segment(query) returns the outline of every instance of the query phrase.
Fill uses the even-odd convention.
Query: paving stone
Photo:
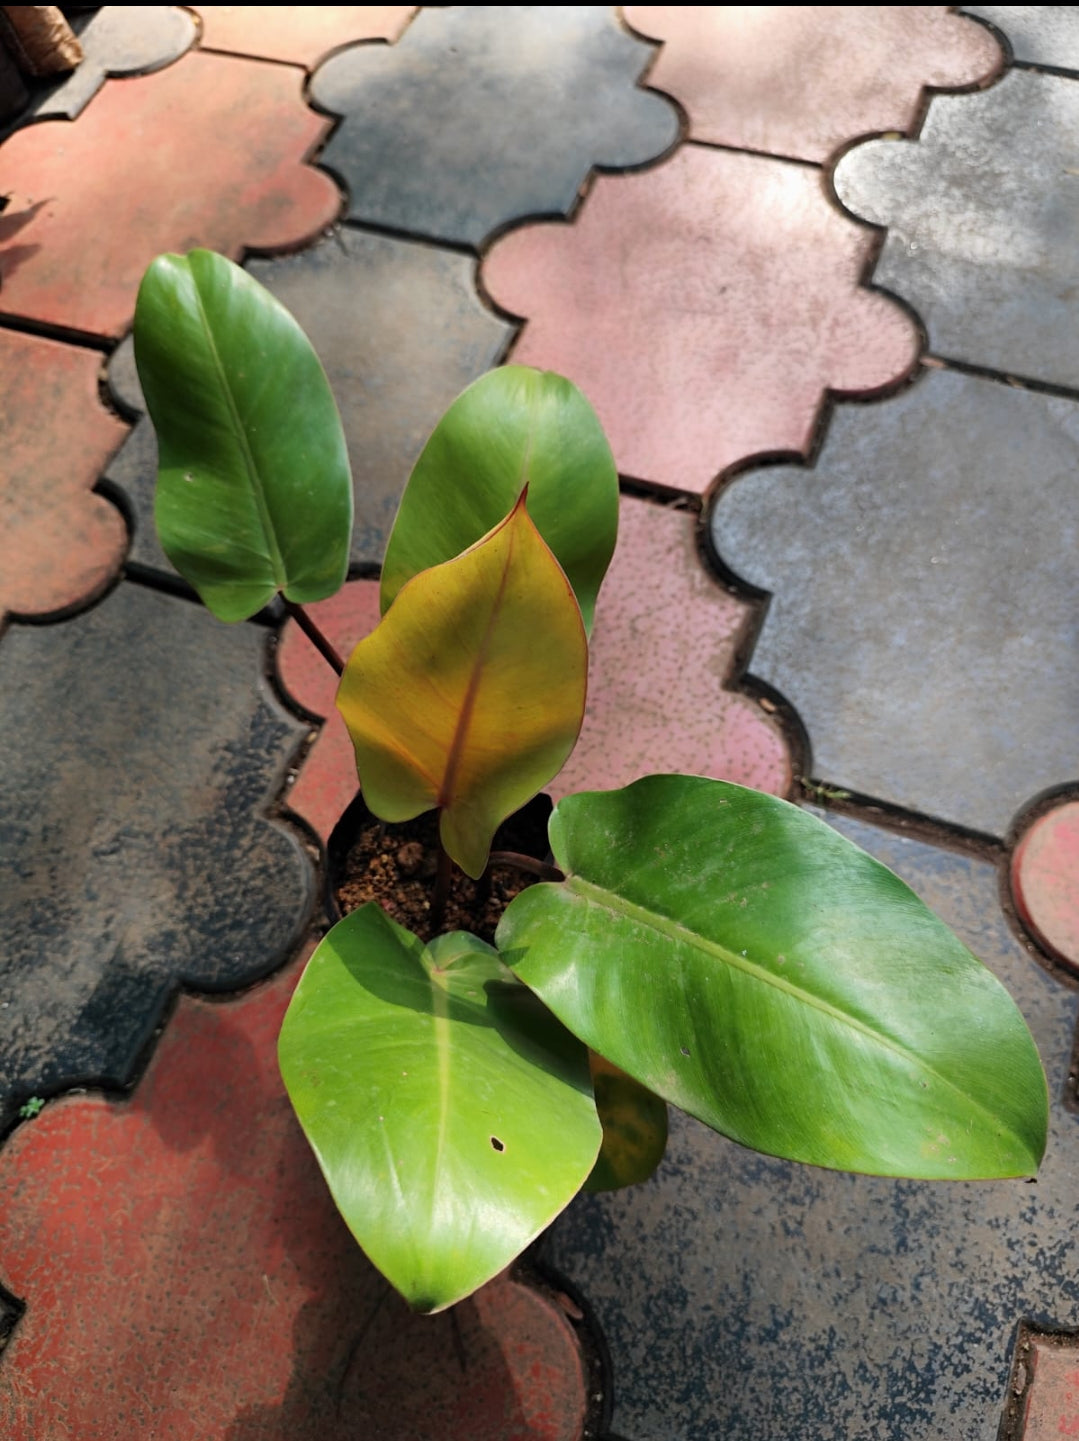
[[[0,237],[17,236],[15,243],[0,250],[0,313],[105,336],[119,336],[130,326],[138,282],[155,254],[201,245],[235,257],[246,247],[273,250],[296,246],[318,234],[335,217],[341,198],[330,177],[302,163],[329,127],[303,103],[300,75],[284,67],[195,51],[158,73],[106,84],[75,122],[53,121],[20,129],[0,147],[0,192],[10,197],[0,220]]]
[[[0,777],[0,929],[5,937],[0,972],[0,1123],[24,1097],[87,1081],[126,1082],[177,986],[221,991],[247,985],[287,959],[312,903],[312,869],[294,834],[266,816],[307,727],[273,700],[263,674],[266,632],[255,625],[224,627],[197,605],[124,582],[93,610],[55,626],[9,626],[0,643],[0,731],[5,755]]]
[[[925,89],[969,86],[992,77],[1004,60],[999,45],[987,30],[953,15],[947,6],[624,6],[624,18],[638,33],[665,43],[649,76],[649,84],[675,97],[687,111],[691,136],[696,140],[824,163],[839,146],[856,137],[884,131],[913,131],[920,117]]]
[[[1021,839],[1013,855],[1011,874],[1012,893],[1021,918],[1037,939],[1049,953],[1079,974],[1079,802],[1073,801],[1057,807],[1038,818]]]
[[[429,434],[455,397],[498,359],[513,331],[482,304],[474,290],[474,264],[468,257],[427,246],[345,228],[297,256],[249,262],[247,268],[292,311],[311,339],[328,374],[342,416],[353,470],[355,501],[352,560],[355,565],[379,565],[404,486]],[[156,573],[172,572],[153,531],[153,494],[156,483],[157,451],[152,425],[143,417],[108,471],[108,478],[125,493],[134,516],[133,563]],[[144,408],[130,341],[119,346],[108,369],[112,392],[127,413],[141,416]]]
[[[110,76],[122,76],[152,72],[172,63],[191,47],[197,37],[197,28],[190,12],[177,6],[159,5],[107,5],[101,7],[78,28],[78,38],[83,50],[83,60],[76,70],[58,86],[47,92],[33,107],[34,119],[76,118]]]
[[[748,670],[786,696],[807,728],[815,777],[975,831],[1003,837],[1019,808],[1043,791],[1075,779],[1075,719],[1079,712],[1079,587],[1074,559],[1079,549],[1079,407],[1073,402],[950,371],[929,369],[915,386],[876,407],[838,407],[814,469],[776,465],[747,472],[717,498],[711,530],[719,555],[740,578],[773,595]]]
[[[316,104],[345,118],[323,152],[323,162],[346,181],[351,218],[424,236],[478,246],[496,230],[528,215],[568,213],[592,167],[637,166],[658,156],[678,140],[678,115],[667,101],[634,85],[654,51],[621,29],[611,9],[603,6],[425,7],[392,49],[366,45],[333,57],[314,75],[309,92]]]
[[[4,437],[4,460],[0,470],[0,622],[7,611],[26,616],[53,613],[86,602],[103,589],[119,569],[127,544],[127,530],[118,508],[92,490],[110,454],[121,444],[127,428],[104,408],[98,396],[100,353],[4,330],[0,334],[0,432]]]
[[[0,1361],[0,1431],[13,1438],[76,1436],[85,1441],[150,1436],[161,1441],[340,1441],[391,1436],[402,1441],[578,1441],[587,1397],[585,1366],[576,1336],[556,1298],[505,1276],[437,1318],[412,1315],[367,1263],[333,1207],[316,1163],[294,1120],[276,1069],[276,1038],[296,968],[233,1004],[183,999],[146,1076],[132,1098],[66,1097],[17,1130],[0,1158],[0,1276],[27,1306]]]
[[[725,688],[732,683],[735,651],[749,616],[748,605],[723,591],[701,566],[696,549],[694,516],[623,496],[619,544],[598,603],[590,661],[588,710],[577,746],[561,773],[546,789],[555,798],[580,790],[620,787],[645,774],[668,770],[710,775],[784,795],[791,786],[790,759],[781,733],[748,698]],[[357,790],[354,751],[334,703],[337,679],[295,624],[286,625],[278,652],[278,672],[285,691],[310,714],[328,718],[289,795],[288,807],[306,819],[324,842]],[[378,620],[377,584],[357,581],[331,599],[308,609],[345,657]]]
[[[366,6],[315,6],[301,7],[270,5],[251,6],[203,5],[192,7],[202,20],[202,47],[265,59],[300,64],[311,70],[331,51],[346,44],[374,40],[396,41],[419,7],[402,5]]]
[[[526,227],[498,242],[484,263],[482,280],[497,303],[528,321],[513,351],[514,360],[562,372],[581,386],[599,412],[623,474],[668,487],[703,493],[719,470],[759,451],[808,451],[827,392],[870,394],[897,381],[913,365],[918,346],[912,321],[889,299],[858,286],[873,237],[836,213],[816,169],[767,158],[688,145],[648,174],[598,178],[572,225],[557,223]]]
[[[1079,1336],[1039,1332],[1034,1326],[1022,1325],[1019,1330],[1009,1403],[998,1441],[1058,1441],[1062,1438],[1079,1434]]]
[[[1079,17],[1074,6],[1035,5],[1031,6],[963,6],[963,13],[984,18],[992,23],[1007,37],[1016,60],[1025,63],[1079,71]]]
[[[1026,1316],[1055,1329],[1079,1325],[1079,1284],[1075,1248],[1076,1197],[1079,1186],[1079,1119],[1061,1105],[1079,998],[1047,976],[1010,933],[999,908],[997,870],[988,864],[851,821],[839,827],[909,881],[1007,985],[1029,1022],[1048,1072],[1052,1109],[1050,1144],[1038,1182],[926,1183],[842,1175],[756,1156],[683,1117],[674,1117],[669,1154],[652,1182],[624,1192],[582,1198],[557,1222],[549,1239],[548,1258],[588,1296],[613,1358],[614,1432],[636,1441],[762,1441],[835,1441],[835,1437],[872,1437],[874,1441],[990,1441],[1002,1416],[1016,1324]]]
[[[1013,69],[994,88],[978,94],[935,97],[918,142],[874,140],[848,153],[835,169],[834,182],[839,198],[854,214],[889,228],[872,280],[911,304],[928,327],[930,348],[938,355],[1014,375],[1072,387],[1079,386],[1079,290],[1074,283],[1074,239],[1079,222],[1079,87],[1069,78]]]

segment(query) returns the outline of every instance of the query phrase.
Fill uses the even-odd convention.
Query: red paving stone
[[[785,795],[791,784],[791,762],[781,733],[746,696],[729,691],[736,647],[750,611],[745,603],[724,592],[704,571],[696,551],[693,516],[623,496],[619,545],[598,603],[591,652],[588,709],[578,744],[562,772],[547,789],[555,798],[580,790],[618,787],[659,769],[705,774]],[[308,821],[324,842],[357,789],[354,753],[342,720],[334,707],[336,677],[294,624],[284,630],[278,653],[278,673],[287,692],[311,714],[328,717],[288,797],[289,807]],[[378,622],[377,584],[362,580],[309,610],[344,655]]]
[[[91,490],[107,461],[123,440],[129,428],[102,406],[97,390],[102,361],[100,353],[12,332],[0,332],[0,430],[4,437],[4,457],[0,472],[0,621],[6,611],[26,616],[55,612],[89,600],[106,585],[120,567],[127,545],[127,531],[119,509]]]
[[[566,374],[584,390],[598,411],[623,474],[671,488],[702,493],[719,470],[758,452],[808,452],[827,390],[868,396],[899,380],[915,363],[919,342],[913,322],[892,300],[858,286],[874,240],[870,233],[841,216],[826,197],[820,172],[784,161],[685,145],[672,159],[646,174],[599,177],[572,224],[549,223],[524,227],[495,244],[483,267],[483,281],[497,303],[527,320],[512,359]]]
[[[337,216],[342,198],[329,176],[302,163],[330,126],[304,104],[299,74],[277,65],[194,52],[159,73],[107,83],[75,121],[46,121],[18,131],[0,149],[0,193],[10,196],[0,220],[0,313],[106,336],[119,336],[130,326],[137,287],[146,266],[158,252],[204,246],[237,258],[245,246],[273,251],[293,247],[314,236]]]
[[[1011,1402],[1006,1413],[1009,1424],[1003,1426],[1000,1441],[1062,1441],[1079,1436],[1079,1336],[1040,1335],[1022,1326],[1020,1330],[1019,1351],[1013,1375],[1014,1390],[1024,1393],[1018,1403]]]
[[[251,57],[300,64],[312,69],[333,49],[356,42],[374,40],[396,41],[416,11],[417,6],[248,6],[204,5],[192,7],[201,18],[203,47]]]
[[[1014,853],[1011,871],[1012,892],[1021,917],[1036,938],[1050,954],[1079,973],[1079,802],[1070,802],[1040,817],[1023,836]]]
[[[924,87],[951,88],[970,86],[998,74],[1004,60],[1000,46],[987,29],[940,6],[825,7],[821,6],[637,6],[624,7],[625,20],[640,34],[665,43],[649,76],[649,85],[674,97],[686,108],[692,139],[823,163],[841,145],[857,137],[887,131],[910,132],[919,120]]]
[[[21,1441],[130,1441],[345,1441],[382,1436],[407,1441],[578,1441],[586,1402],[586,1373],[578,1343],[563,1310],[543,1293],[504,1277],[440,1318],[412,1316],[364,1259],[337,1214],[284,1093],[276,1066],[276,1035],[299,968],[294,966],[272,982],[227,1005],[183,999],[140,1086],[129,1100],[74,1095],[49,1106],[38,1119],[17,1129],[0,1157],[0,1277],[26,1305],[0,1365],[0,1434]]]

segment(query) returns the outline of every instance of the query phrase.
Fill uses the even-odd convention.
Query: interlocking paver
[[[747,669],[779,691],[794,707],[808,731],[813,774],[840,786],[973,830],[1003,837],[1018,810],[1042,791],[1074,779],[1079,698],[1079,487],[1079,407],[1073,402],[946,370],[928,370],[917,384],[879,406],[837,408],[815,468],[772,466],[742,474],[717,498],[712,525],[716,550],[736,575],[773,596]]]
[[[102,356],[95,352],[32,336],[0,330],[0,431],[3,435],[3,459],[0,463],[0,621],[6,611],[26,616],[53,613],[92,599],[118,571],[127,545],[127,530],[118,508],[92,490],[109,455],[121,444],[127,429],[101,405],[97,385]]]
[[[964,6],[963,13],[985,18],[1006,35],[1016,60],[1025,63],[1079,71],[1079,17],[1074,6],[1036,5],[1032,6]]]
[[[0,927],[5,939],[0,966],[0,1119],[26,1095],[86,1081],[126,1082],[176,986],[221,990],[247,985],[287,959],[313,900],[312,869],[294,834],[267,816],[307,727],[273,701],[263,675],[266,631],[254,626],[223,627],[199,606],[124,582],[93,610],[55,626],[10,626],[0,642]]]
[[[1079,287],[1075,286],[1074,239],[1079,223],[1079,86],[1070,78],[1012,69],[997,86],[978,94],[935,97],[918,142],[874,140],[848,153],[836,168],[834,181],[839,198],[854,214],[890,228],[872,279],[911,304],[927,326],[931,350],[938,355],[1014,375],[1072,387],[1079,387]]]
[[[400,5],[366,6],[295,6],[263,5],[255,6],[199,5],[193,8],[202,20],[202,47],[259,58],[299,64],[311,69],[332,50],[345,45],[370,40],[396,41],[419,7]]]
[[[1010,1398],[998,1441],[1056,1441],[1079,1433],[1079,1336],[1039,1332],[1034,1326],[1022,1325],[1018,1334]]]
[[[306,331],[322,361],[341,412],[353,470],[355,515],[351,556],[355,566],[380,564],[402,490],[428,436],[456,395],[497,360],[507,343],[512,329],[484,306],[475,292],[472,260],[460,254],[345,228],[297,256],[247,263],[251,273],[289,308]],[[125,492],[134,515],[133,562],[158,573],[172,570],[154,534],[152,509],[158,459],[151,423],[141,417],[126,445],[109,468],[108,479]],[[129,342],[120,345],[108,369],[112,391],[126,411],[139,415],[145,409]]]
[[[1049,953],[1079,974],[1079,802],[1073,801],[1056,807],[1038,818],[1022,837],[1014,852],[1011,873],[1012,893],[1022,920]]]
[[[673,488],[702,493],[719,470],[759,451],[808,451],[827,392],[870,394],[899,380],[915,362],[918,338],[909,317],[889,299],[859,287],[872,237],[835,212],[817,170],[768,158],[687,146],[648,174],[599,178],[573,223],[525,227],[497,243],[483,264],[482,279],[497,303],[528,321],[513,351],[514,360],[567,374],[584,390],[600,415],[622,474]]]
[[[276,1035],[295,977],[295,969],[231,1005],[183,999],[144,1079],[128,1101],[86,1096],[63,1099],[17,1131],[0,1158],[0,1276],[27,1305],[0,1362],[0,1431],[12,1438],[77,1436],[82,1441],[152,1436],[158,1441],[352,1441],[359,1437],[392,1437],[410,1441],[578,1441],[587,1395],[585,1365],[573,1330],[556,1301],[531,1286],[502,1277],[442,1317],[413,1316],[367,1263],[339,1217],[283,1091],[276,1064]]]
[[[0,223],[17,241],[0,250],[0,313],[105,336],[119,336],[130,326],[138,283],[156,253],[201,245],[236,257],[244,247],[284,250],[313,237],[337,215],[341,198],[330,177],[303,162],[329,126],[304,105],[299,74],[283,66],[195,52],[158,73],[106,84],[75,122],[51,121],[18,130],[0,149],[0,192],[10,197]]]
[[[347,182],[351,218],[419,235],[476,246],[501,227],[528,215],[568,213],[592,167],[615,168],[641,164],[658,156],[678,139],[678,117],[669,102],[635,86],[654,51],[619,27],[612,11],[604,6],[461,6],[423,9],[394,47],[363,46],[340,53],[315,72],[310,92],[317,105],[344,117],[322,159]]]
[[[999,45],[985,28],[962,20],[944,6],[631,6],[624,7],[625,20],[642,35],[665,43],[649,76],[649,84],[675,97],[686,109],[693,139],[823,163],[840,145],[859,136],[885,131],[911,131],[919,120],[925,87],[948,88],[968,86],[995,75],[1003,60]]]
[[[839,827],[904,877],[1004,981],[1027,1017],[1047,1069],[1053,1106],[1048,1152],[1037,1183],[922,1183],[837,1174],[757,1156],[681,1116],[672,1116],[672,1141],[663,1166],[648,1185],[605,1196],[585,1196],[554,1225],[548,1256],[588,1296],[610,1348],[614,1381],[613,1432],[641,1441],[762,1441],[835,1441],[835,1437],[873,1437],[875,1441],[986,1441],[998,1433],[1016,1324],[1035,1315],[1048,1327],[1075,1328],[1079,1321],[1075,1236],[1079,1119],[1062,1105],[1079,997],[1047,976],[1009,931],[999,906],[997,872],[991,864],[845,820]]]

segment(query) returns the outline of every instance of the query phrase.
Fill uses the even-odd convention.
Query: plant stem
[[[343,675],[345,664],[340,654],[302,606],[282,597],[284,606],[288,614],[292,616],[301,629],[338,676]]]
[[[521,853],[510,851],[495,851],[490,854],[489,865],[498,864],[510,866],[528,872],[548,881],[561,881],[565,879],[564,873],[557,867],[549,863]]]
[[[432,894],[428,919],[432,933],[437,935],[442,925],[450,889],[453,864],[448,853],[439,840],[438,865],[434,889]]]

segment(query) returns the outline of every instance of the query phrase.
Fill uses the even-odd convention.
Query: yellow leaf
[[[484,872],[495,828],[560,771],[576,740],[584,713],[588,648],[579,608],[567,578],[526,512],[524,492],[510,515],[466,552],[417,575],[404,586],[378,627],[353,652],[341,681],[337,701],[354,743],[361,785],[369,808],[386,821],[403,821],[434,807],[441,808],[441,841],[453,859],[474,879]]]

